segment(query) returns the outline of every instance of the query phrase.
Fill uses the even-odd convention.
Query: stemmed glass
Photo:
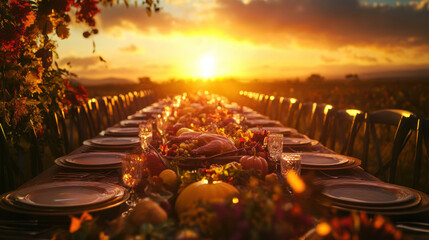
[[[276,163],[280,162],[281,155],[283,151],[283,135],[281,134],[269,134],[267,138],[268,150],[271,157]]]
[[[143,170],[143,164],[144,162],[142,157],[136,154],[127,154],[122,157],[122,180],[125,186],[129,187],[130,194],[130,198],[126,202],[128,209],[127,211],[123,212],[123,216],[128,216],[130,212],[134,209],[139,199],[135,192],[135,188],[140,184],[142,178]]]
[[[164,144],[164,142],[165,132],[167,128],[167,118],[165,117],[160,116],[162,115],[158,115],[158,118],[157,116],[156,121],[157,127],[161,135],[161,137]]]
[[[139,126],[140,132],[139,130],[139,135],[141,142],[141,146],[143,150],[148,149],[148,138],[152,137],[152,123],[150,122],[148,122],[144,124],[140,124]]]
[[[242,118],[241,114],[237,113],[234,113],[233,116],[233,118],[238,125],[242,124],[241,123]]]

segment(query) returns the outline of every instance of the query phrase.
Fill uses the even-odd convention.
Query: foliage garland
[[[83,87],[70,84],[69,80],[76,76],[65,69],[59,67],[55,60],[59,58],[56,52],[56,43],[53,39],[54,35],[64,40],[69,37],[69,26],[71,22],[71,11],[75,14],[76,22],[83,23],[90,28],[82,34],[86,38],[98,33],[96,26],[95,16],[100,12],[99,4],[108,5],[119,4],[120,1],[107,0],[0,0],[0,78],[0,119],[10,145],[17,149],[25,149],[25,143],[31,135],[41,138],[40,142],[45,143],[48,137],[42,137],[47,133],[47,117],[60,110],[66,110],[73,105],[79,105],[87,99],[87,92]],[[151,0],[147,0],[141,2],[148,13],[159,10],[159,3]],[[128,0],[123,2],[128,6]]]

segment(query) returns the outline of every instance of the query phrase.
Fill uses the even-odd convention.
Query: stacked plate
[[[281,123],[279,121],[267,119],[256,119],[252,120],[246,120],[247,125],[252,127],[259,126],[268,127],[281,126]]]
[[[140,124],[142,124],[146,123],[146,120],[134,120],[126,119],[128,120],[124,120],[120,121],[120,125],[123,127],[139,127]]]
[[[107,136],[119,136],[117,137],[124,136],[129,136],[134,137],[138,136],[139,132],[140,131],[138,127],[125,127],[121,128],[117,127],[111,127],[104,130],[104,135]]]
[[[79,214],[85,211],[91,212],[103,210],[117,206],[121,204],[128,199],[129,195],[125,188],[114,184],[98,182],[69,181],[71,182],[55,182],[36,185],[24,188],[5,194],[1,196],[0,208],[10,211],[24,214],[39,215],[62,215]]]
[[[263,119],[265,120],[269,119],[269,117],[258,113],[248,113],[250,114],[245,114],[245,116],[248,121],[257,120]]]
[[[106,137],[104,138],[96,138],[85,140],[83,143],[84,145],[89,146],[94,148],[107,149],[126,149],[135,147],[139,145],[141,140],[137,137]]]
[[[318,170],[334,170],[352,168],[360,165],[361,161],[355,158],[343,155],[335,154],[322,153],[310,152],[305,152],[301,153],[295,153],[301,155],[301,165],[303,169]]]
[[[151,117],[151,114],[147,113],[135,113],[135,114],[128,116],[127,119],[132,120],[146,120]]]
[[[284,137],[283,140],[283,148],[289,148],[304,147],[308,147],[312,145],[312,140],[307,138],[300,138]]]
[[[244,106],[243,109],[243,114],[250,113],[255,113],[257,112],[252,109],[248,107]]]
[[[345,180],[347,181],[333,182],[325,186],[325,188],[322,192],[325,198],[335,207],[339,208],[360,210],[372,212],[382,212],[394,214],[397,211],[403,211],[415,207],[420,204],[422,197],[417,191],[401,186],[379,182],[356,180]]]
[[[153,107],[149,106],[151,107],[147,107],[141,110],[141,113],[152,114],[162,114],[163,110],[163,107]]]
[[[274,134],[279,133],[277,134],[289,135],[293,133],[296,133],[297,131],[296,129],[284,127],[254,127],[247,130],[250,130],[252,132],[262,132],[266,130],[268,132]]]
[[[121,163],[122,157],[126,153],[108,152],[91,152],[87,153],[83,153],[66,156],[61,157],[55,160],[55,163],[60,166],[63,167],[75,169],[85,169],[89,170],[108,169],[114,169],[121,168]]]

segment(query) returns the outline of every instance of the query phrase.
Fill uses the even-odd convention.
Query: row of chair
[[[153,91],[147,90],[143,90],[139,92],[136,91],[125,94],[120,94],[116,96],[105,96],[97,98],[93,98],[86,101],[80,106],[74,106],[69,109],[64,110],[55,115],[54,124],[56,130],[57,128],[56,134],[64,143],[64,149],[61,155],[71,152],[75,147],[80,145],[84,140],[91,138],[99,134],[101,130],[113,125],[124,119],[129,115],[132,114],[155,101],[155,96]]]
[[[244,91],[240,91],[238,100],[241,104],[246,105],[261,113],[279,121],[286,126],[295,128],[311,138],[316,139],[326,146],[339,153],[351,156],[354,155],[354,150],[356,138],[361,131],[363,132],[362,167],[367,170],[369,163],[378,166],[374,174],[393,184],[396,180],[397,170],[399,156],[413,133],[416,137],[414,155],[413,187],[418,187],[420,179],[423,155],[423,142],[426,149],[426,156],[429,156],[429,118],[423,119],[418,117],[413,113],[405,110],[391,109],[385,109],[367,113],[361,110],[355,109],[337,109],[333,106],[325,103],[301,102],[294,98],[277,97],[259,93]],[[385,132],[378,127],[383,125],[393,127],[395,131],[393,142],[388,161],[383,161],[383,155],[380,149],[380,141],[387,142],[382,139]],[[374,149],[376,157],[375,163],[369,161],[369,154],[370,148]]]
[[[128,116],[149,105],[156,100],[155,92],[151,90],[141,90],[115,96],[106,96],[94,98],[82,102],[80,106],[74,106],[64,109],[45,117],[45,125],[44,134],[50,137],[44,139],[47,143],[47,147],[51,153],[52,157],[59,157],[69,153],[81,145],[84,140],[91,138],[99,134],[102,130],[114,125]],[[24,171],[29,165],[31,169],[30,173],[33,177],[45,169],[44,167],[42,154],[46,152],[45,145],[41,147],[40,137],[35,131],[31,132],[28,137],[29,145],[29,153],[26,149],[25,152],[11,148],[6,133],[7,127],[0,122],[0,169],[1,167],[0,178],[3,184],[0,184],[0,193],[16,188],[19,183],[25,180],[19,179]]]

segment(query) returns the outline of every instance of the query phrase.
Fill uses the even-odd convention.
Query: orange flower
[[[80,219],[77,218],[72,216],[71,218],[71,222],[69,232],[72,233],[73,233],[79,230],[81,226],[82,222],[91,220],[94,218],[86,211],[81,215]]]

